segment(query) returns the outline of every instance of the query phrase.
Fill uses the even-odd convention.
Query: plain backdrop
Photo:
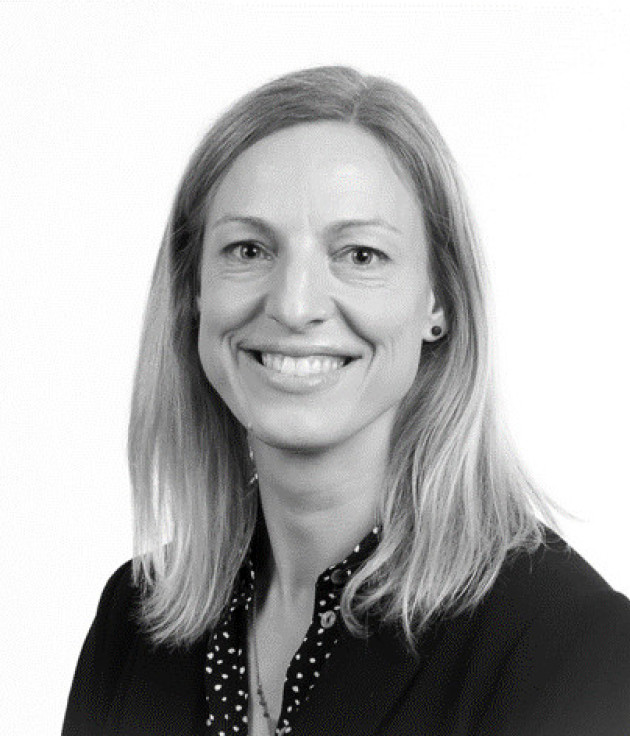
[[[2,622],[0,691],[3,734],[58,734],[76,660],[106,578],[131,555],[131,513],[125,449],[130,392],[142,314],[153,264],[175,186],[192,149],[213,118],[239,95],[279,74],[310,65],[343,63],[392,78],[410,88],[429,109],[460,163],[483,238],[494,286],[499,374],[511,430],[536,480],[554,499],[577,517],[561,522],[565,537],[617,588],[630,595],[628,469],[630,267],[628,225],[629,120],[628,14],[612,3],[343,3],[83,2],[0,2],[0,388],[0,485]]]

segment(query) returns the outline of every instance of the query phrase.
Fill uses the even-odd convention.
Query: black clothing
[[[291,723],[293,736],[621,736],[630,733],[630,601],[615,591],[577,554],[569,550],[561,539],[550,534],[548,543],[531,555],[522,552],[506,563],[492,589],[473,613],[439,620],[424,634],[417,657],[408,651],[398,629],[383,626],[366,640],[353,637],[344,628],[323,673]],[[132,615],[139,593],[131,584],[129,562],[112,575],[104,590],[95,619],[81,653],[68,703],[62,736],[197,736],[208,733],[204,680],[208,649],[207,635],[189,648],[172,651],[151,645]]]

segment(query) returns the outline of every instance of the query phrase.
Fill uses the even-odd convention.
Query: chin
[[[288,451],[307,453],[324,451],[343,443],[344,439],[351,435],[350,431],[344,432],[336,431],[331,433],[331,422],[327,421],[306,423],[303,416],[299,421],[292,421],[288,418],[273,421],[265,420],[253,421],[253,432],[258,440],[272,447]]]

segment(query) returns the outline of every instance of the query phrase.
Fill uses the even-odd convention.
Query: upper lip
[[[259,344],[243,344],[241,348],[250,352],[269,353],[276,353],[298,358],[318,355],[345,358],[357,358],[361,355],[354,351],[341,347],[322,344],[301,345],[276,343],[270,344]]]

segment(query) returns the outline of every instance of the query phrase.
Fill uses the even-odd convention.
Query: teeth
[[[342,358],[322,355],[316,355],[298,358],[276,353],[261,353],[262,362],[266,367],[284,374],[302,376],[328,373],[343,367],[345,360]]]

